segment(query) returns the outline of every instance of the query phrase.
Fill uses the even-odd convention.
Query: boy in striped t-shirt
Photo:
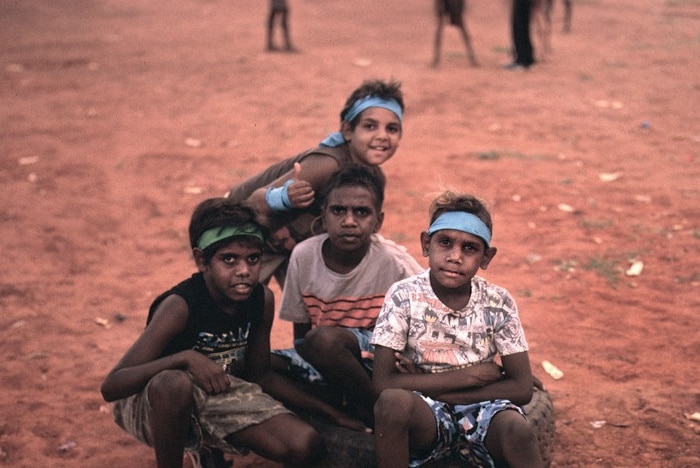
[[[310,238],[296,246],[292,253],[280,309],[280,318],[294,323],[295,349],[276,352],[290,360],[288,369],[308,383],[322,384],[327,390],[326,395],[340,395],[350,414],[371,427],[374,398],[371,388],[371,363],[374,351],[369,341],[386,292],[393,283],[424,270],[405,249],[377,235],[383,220],[382,206],[384,195],[384,185],[372,172],[361,166],[350,166],[335,173],[328,183],[323,200],[321,219],[326,232]]]

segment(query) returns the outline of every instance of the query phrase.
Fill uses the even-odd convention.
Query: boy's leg
[[[288,17],[289,13],[288,10],[282,11],[281,21],[281,25],[284,39],[285,43],[285,49],[292,52],[293,48],[291,41],[291,37],[288,25]]]
[[[274,42],[273,38],[274,34],[274,23],[275,17],[278,13],[272,6],[268,15],[267,28],[267,50],[275,50]]]
[[[188,374],[182,371],[171,370],[162,372],[154,377],[148,386],[148,396],[151,407],[151,429],[157,464],[160,467],[181,467],[183,462],[184,448],[190,425],[192,412],[194,404],[193,393],[193,384]]]
[[[321,437],[311,426],[292,414],[280,414],[261,423],[250,426],[226,437],[227,442],[234,446],[245,446],[260,455],[271,460],[297,466],[302,466],[317,457],[322,455],[323,445]]]
[[[318,327],[307,333],[302,344],[297,349],[300,355],[318,370],[332,387],[344,389],[349,404],[356,414],[365,424],[372,425],[372,408],[375,399],[372,388],[371,379],[362,362],[361,350],[356,336],[348,330],[338,327]]]
[[[539,449],[537,437],[523,416],[514,410],[503,410],[494,415],[489,426],[484,443],[491,457],[496,461],[506,461],[510,468],[526,467],[531,468],[543,467],[543,463]]]
[[[443,13],[441,9],[440,4],[443,0],[436,0],[435,12],[436,18],[436,29],[434,39],[433,57],[432,66],[436,68],[439,64],[440,60],[442,32],[443,32]]]
[[[422,398],[413,392],[401,389],[387,389],[382,392],[374,406],[375,422],[375,449],[378,468],[398,467],[405,468],[409,463],[409,455],[411,451],[430,453],[437,440],[437,427],[435,418],[431,409]]]

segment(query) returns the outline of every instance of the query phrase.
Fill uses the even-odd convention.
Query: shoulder
[[[164,303],[171,305],[179,301],[187,308],[194,297],[203,294],[208,295],[201,273],[196,273],[189,278],[181,282],[175,286],[159,295],[152,303],[150,307],[147,322],[150,322],[156,310]]]
[[[406,247],[395,243],[391,240],[385,238],[379,234],[372,235],[372,245],[371,243],[372,254],[382,256],[387,261],[402,269],[408,275],[415,275],[425,270],[408,251]]]
[[[402,296],[408,298],[413,291],[419,291],[429,287],[429,281],[426,281],[427,275],[427,271],[421,273],[409,276],[393,283],[387,295],[387,296],[391,294]]]
[[[290,256],[290,268],[302,268],[306,269],[312,265],[322,261],[321,246],[328,237],[327,233],[323,233],[311,237],[300,242],[293,249]]]
[[[509,291],[505,288],[490,281],[483,277],[477,275],[472,278],[472,287],[477,289],[490,296],[495,295],[501,297],[511,296]]]
[[[322,233],[308,238],[300,242],[296,245],[292,251],[292,255],[297,257],[309,255],[311,254],[315,255],[319,254],[317,250],[323,243],[328,237],[328,233]]]
[[[473,293],[476,292],[478,300],[491,308],[500,308],[513,309],[517,310],[517,307],[514,298],[506,288],[493,283],[482,277],[477,275],[472,280],[472,289]]]

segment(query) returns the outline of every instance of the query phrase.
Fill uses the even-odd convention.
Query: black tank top
[[[215,304],[208,291],[202,273],[197,273],[155,299],[149,310],[147,323],[150,322],[157,307],[166,297],[175,294],[183,298],[187,304],[189,311],[188,321],[185,330],[170,343],[163,352],[164,356],[191,349],[201,352],[216,362],[226,366],[231,362],[244,360],[249,334],[262,320],[264,308],[264,287],[260,284],[256,285],[250,297],[242,303],[243,313],[233,316],[224,312]]]

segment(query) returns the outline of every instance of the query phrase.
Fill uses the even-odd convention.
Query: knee
[[[295,437],[290,440],[285,450],[286,452],[283,459],[294,466],[303,466],[319,458],[323,455],[324,445],[321,437],[317,431],[310,426],[306,426],[295,431]]]
[[[326,357],[330,358],[334,354],[340,350],[345,348],[345,339],[343,341],[342,330],[332,327],[318,327],[308,332],[304,339],[303,352],[316,361],[317,360],[322,360]],[[308,360],[306,356],[303,357]]]
[[[187,412],[192,408],[193,402],[193,395],[194,385],[189,375],[185,372],[177,370],[166,370],[154,376],[149,385],[148,396],[150,404],[154,411],[161,409],[176,413],[183,412]]]
[[[494,426],[495,431],[498,435],[499,442],[508,444],[508,445],[522,449],[530,447],[536,447],[538,443],[537,437],[525,418],[517,412],[512,410],[506,410],[498,413],[491,422],[491,426]]]
[[[413,393],[402,389],[384,389],[381,393],[375,403],[374,408],[375,424],[378,425],[394,427],[406,427],[409,423],[411,415],[413,411],[414,397]]]

